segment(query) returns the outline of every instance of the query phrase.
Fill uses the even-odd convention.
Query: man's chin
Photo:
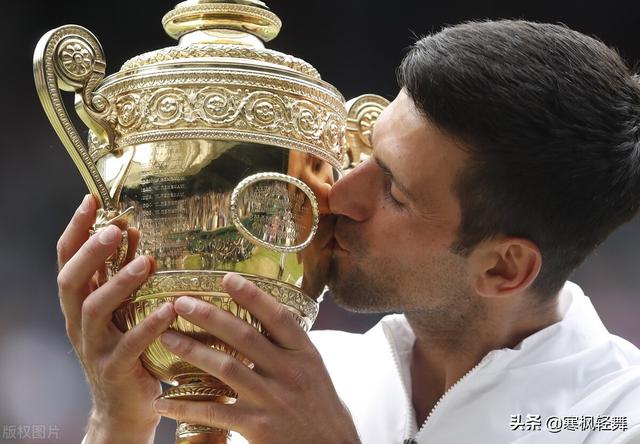
[[[386,313],[394,310],[387,306],[389,300],[388,295],[382,294],[375,288],[371,287],[371,280],[359,269],[349,269],[348,271],[343,268],[339,267],[339,261],[334,257],[331,261],[329,271],[328,281],[329,295],[339,307],[352,312],[367,314],[373,314]]]
[[[390,313],[394,311],[394,309],[378,302],[367,299],[349,297],[352,296],[344,293],[345,292],[335,291],[330,286],[328,295],[332,298],[335,304],[341,308],[350,312],[362,314],[379,314]]]

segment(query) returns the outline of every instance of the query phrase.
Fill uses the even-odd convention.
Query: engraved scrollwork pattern
[[[323,129],[322,113],[320,111],[318,107],[307,101],[296,101],[292,107],[292,117],[294,124],[294,128],[301,138],[320,139]]]
[[[145,298],[160,294],[185,292],[190,291],[222,293],[226,293],[222,285],[222,279],[225,273],[163,272],[151,276],[138,290],[134,295],[134,299]],[[244,276],[264,291],[271,295],[284,305],[298,311],[301,315],[292,314],[300,321],[300,315],[311,322],[301,322],[301,326],[309,328],[317,316],[318,310],[318,304],[307,296],[298,288],[279,282],[253,276]]]
[[[323,144],[333,155],[340,159],[345,155],[346,149],[346,133],[344,125],[342,125],[337,115],[328,115],[324,124],[322,136]]]
[[[376,107],[372,107],[372,108],[363,113],[359,121],[359,129],[362,140],[370,147],[371,145],[371,140],[373,129],[375,123],[379,117],[382,111]]]
[[[195,108],[201,119],[208,123],[215,124],[227,124],[232,122],[237,119],[240,111],[240,103],[242,99],[242,94],[238,91],[235,92],[225,88],[219,87],[207,87],[195,93]]]
[[[163,394],[163,398],[168,399],[187,397],[198,396],[205,398],[222,396],[233,397],[237,396],[233,390],[223,388],[202,386],[190,385],[184,385],[170,388]]]
[[[121,71],[139,68],[157,63],[191,58],[218,57],[255,60],[274,64],[286,67],[316,79],[320,79],[319,73],[313,66],[301,59],[264,48],[252,48],[236,45],[195,45],[197,46],[179,47],[170,47],[142,54],[131,59],[123,64]]]
[[[243,108],[244,112],[244,119],[249,126],[257,130],[271,131],[275,131],[289,123],[287,118],[286,105],[281,97],[269,92],[253,92],[247,98]]]
[[[314,146],[338,158],[342,155],[345,142],[345,126],[340,115],[309,100],[248,88],[228,88],[212,86],[201,88],[187,86],[156,89],[145,89],[112,97],[112,113],[108,120],[114,122],[119,145],[131,143],[131,138],[139,138],[154,131],[171,130],[171,135],[165,133],[165,138],[178,137],[180,129],[199,130],[209,130],[252,131],[264,139],[271,135]]]
[[[131,130],[138,128],[140,126],[142,118],[139,105],[140,101],[140,96],[136,94],[128,94],[118,98],[115,103],[115,107],[117,114],[117,124],[122,127]]]
[[[100,121],[103,113],[107,111],[109,103],[105,97],[94,91],[105,74],[105,64],[101,52],[84,36],[80,34],[76,35],[71,34],[61,39],[57,45],[55,63],[56,69],[62,80],[75,88],[80,88],[79,92],[83,99],[85,109],[95,120]],[[111,136],[111,128],[104,128]]]
[[[152,125],[159,127],[163,127],[172,126],[181,119],[188,123],[193,122],[196,118],[193,114],[193,108],[187,95],[182,89],[176,88],[162,88],[153,93],[149,99],[147,112],[142,111],[145,116]]]
[[[69,37],[60,42],[58,49],[58,67],[63,75],[76,81],[81,81],[85,79],[87,75],[91,73],[96,59],[95,53],[90,45],[86,41],[73,37]]]
[[[176,434],[178,436],[188,436],[192,434],[199,433],[217,433],[222,430],[217,428],[212,427],[186,423],[187,422],[180,422],[177,427]]]

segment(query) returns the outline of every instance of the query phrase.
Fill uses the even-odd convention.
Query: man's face
[[[332,258],[330,285],[334,299],[347,309],[364,312],[429,312],[441,320],[459,313],[474,304],[468,281],[466,259],[451,252],[449,247],[454,243],[461,218],[461,209],[452,189],[456,178],[464,164],[466,156],[453,139],[441,132],[419,113],[408,95],[402,90],[377,121],[373,137],[373,155],[334,185],[330,195],[330,208],[337,216],[335,231],[336,244]]]

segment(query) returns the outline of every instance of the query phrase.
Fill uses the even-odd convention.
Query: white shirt
[[[571,304],[563,320],[532,334],[512,349],[505,348],[489,352],[479,364],[449,389],[438,402],[423,425],[418,426],[411,400],[410,361],[415,337],[404,315],[388,315],[363,335],[331,331],[311,331],[311,337],[321,353],[338,393],[350,410],[363,444],[400,444],[406,441],[421,444],[511,443],[524,444],[540,443],[585,444],[640,444],[640,350],[627,341],[608,332],[599,318],[590,300],[577,285],[568,282],[562,291],[571,294]],[[613,421],[619,422],[618,430],[610,431],[591,429],[614,428]]]
[[[364,335],[336,331],[311,331],[310,337],[321,353],[338,393],[349,409],[363,444],[401,444],[405,442],[420,444],[579,444],[640,444],[640,350],[627,341],[608,332],[599,318],[590,300],[577,285],[568,282],[561,292],[570,293],[571,303],[564,319],[529,336],[512,349],[505,348],[491,351],[468,373],[448,390],[438,402],[423,425],[418,426],[411,400],[410,361],[415,337],[404,315],[388,315]],[[235,432],[230,442],[237,444],[247,442]],[[603,427],[617,430],[594,430]],[[560,430],[553,434],[549,429]]]

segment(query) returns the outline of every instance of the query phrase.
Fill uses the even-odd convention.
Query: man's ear
[[[473,251],[469,257],[471,284],[475,291],[481,296],[494,298],[505,297],[527,290],[539,274],[542,263],[542,255],[537,245],[527,239],[511,237],[500,237],[481,242]]]

